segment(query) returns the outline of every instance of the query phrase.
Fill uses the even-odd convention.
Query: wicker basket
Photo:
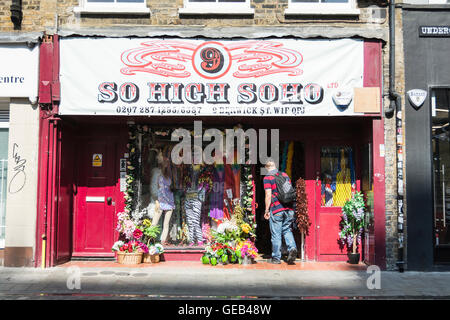
[[[128,265],[138,264],[142,263],[142,261],[143,253],[131,253],[123,252],[119,251],[118,253],[117,251],[117,261],[119,264],[123,264]]]
[[[147,253],[143,254],[143,263],[159,263],[160,261],[160,255],[158,254],[152,254],[154,255]]]

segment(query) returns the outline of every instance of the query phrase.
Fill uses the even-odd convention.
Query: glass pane
[[[218,0],[218,2],[234,2],[232,3],[240,2],[244,3],[247,1],[245,0]]]
[[[113,3],[116,1],[112,0],[87,0],[88,3]]]
[[[117,0],[118,3],[144,3],[144,0]]]
[[[5,236],[6,204],[7,177],[7,171],[8,135],[9,129],[0,129],[0,248],[4,247]]]
[[[216,0],[189,0],[189,2],[213,2],[214,3],[218,1]]]
[[[321,3],[348,3],[348,0],[322,0]]]
[[[352,148],[343,146],[330,146],[321,148],[321,199],[322,197],[321,204],[326,207],[342,207],[347,200],[351,198],[352,192],[356,192],[356,181],[354,165],[353,152]]]
[[[142,213],[143,218],[148,217],[153,225],[159,225],[161,232],[156,240],[162,243],[167,247],[181,247],[189,245],[202,246],[209,240],[211,230],[215,230],[220,223],[226,218],[231,218],[238,204],[240,205],[241,171],[241,165],[218,164],[208,165],[174,164],[171,156],[173,147],[177,142],[170,141],[170,133],[165,134],[168,129],[153,128],[139,135],[141,167],[134,213]]]
[[[436,239],[435,243],[437,246],[442,245],[450,244],[450,235],[448,231],[448,226],[450,222],[450,164],[449,109],[450,89],[434,89],[432,92],[432,137],[433,159],[434,185],[434,222]]]
[[[320,1],[318,0],[291,0],[293,4],[294,3],[317,3]]]

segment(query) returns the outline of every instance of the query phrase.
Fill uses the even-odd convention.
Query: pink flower
[[[143,233],[140,229],[135,229],[133,233],[133,237],[136,239],[140,239],[142,237]]]

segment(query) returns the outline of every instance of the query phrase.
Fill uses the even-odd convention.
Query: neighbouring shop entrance
[[[450,115],[450,88],[443,87],[439,88],[434,88],[431,90],[432,122],[432,143],[433,157],[434,187],[434,213],[433,217],[434,225],[434,244],[435,252],[434,256],[436,262],[450,262],[450,234],[449,230],[450,220],[450,129],[449,123]]]

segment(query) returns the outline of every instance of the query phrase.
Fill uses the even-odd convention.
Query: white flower
[[[124,244],[124,242],[119,240],[120,241],[116,241],[113,246],[112,249],[114,251],[119,251],[119,247],[123,246]]]
[[[164,252],[164,249],[162,245],[160,244],[155,244],[156,250],[157,248],[157,253],[159,253],[159,254]]]
[[[151,246],[149,249],[149,254],[153,255],[159,253],[156,251],[158,251],[156,247],[155,246]]]
[[[224,220],[217,228],[217,232],[223,234],[227,231],[237,231],[238,229],[237,225],[228,220]]]

